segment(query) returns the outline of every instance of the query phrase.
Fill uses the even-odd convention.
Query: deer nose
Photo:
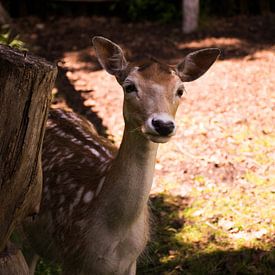
[[[153,118],[152,120],[152,124],[156,132],[160,134],[162,136],[167,136],[174,132],[175,128],[175,126],[174,122],[170,120],[168,121],[160,120],[162,119]]]

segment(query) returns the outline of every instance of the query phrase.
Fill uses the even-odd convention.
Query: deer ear
[[[127,66],[127,62],[125,58],[122,50],[118,45],[107,39],[103,37],[98,36],[94,36],[92,40],[96,53],[99,62],[104,69],[109,73],[113,75],[118,76]]]
[[[187,82],[195,80],[201,76],[208,70],[218,57],[220,54],[220,50],[217,48],[206,48],[208,49],[204,49],[197,51],[193,52],[187,55],[183,61],[176,66],[176,71],[179,76],[183,82]]]

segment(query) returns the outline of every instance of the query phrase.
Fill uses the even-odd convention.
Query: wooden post
[[[16,225],[20,223],[25,217],[38,213],[40,204],[42,185],[41,149],[44,132],[45,124],[51,99],[51,92],[57,72],[57,67],[42,59],[0,44],[0,158],[0,265],[1,274],[19,274],[13,273],[16,269],[13,264],[6,263],[9,261],[18,260],[21,256],[13,249],[9,249],[8,240]],[[13,251],[13,257],[8,257],[9,251]],[[13,270],[2,270],[13,266]],[[24,263],[22,263],[22,271],[24,268]]]
[[[243,14],[248,14],[249,12],[248,0],[240,0],[240,5],[239,3],[240,7],[240,13]],[[234,7],[231,2],[231,5],[229,7],[231,11],[232,11]]]

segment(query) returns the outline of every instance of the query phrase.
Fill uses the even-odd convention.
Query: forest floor
[[[275,128],[275,17],[271,15],[263,17],[239,17],[209,20],[202,23],[198,32],[190,35],[182,35],[179,24],[165,25],[157,23],[127,23],[116,18],[94,17],[59,18],[52,17],[45,21],[30,17],[17,20],[15,26],[29,50],[59,64],[60,69],[54,93],[53,107],[68,107],[84,115],[97,125],[99,132],[108,136],[119,146],[123,131],[122,105],[123,93],[113,77],[102,70],[97,62],[91,43],[91,38],[95,35],[102,35],[118,43],[126,52],[129,59],[136,60],[145,55],[152,55],[170,64],[177,64],[188,52],[205,47],[218,47],[222,49],[222,56],[207,73],[197,81],[186,84],[187,93],[184,97],[176,119],[178,129],[177,134],[169,144],[161,145],[157,156],[156,171],[151,197],[154,216],[153,235],[145,257],[140,262],[138,274],[274,274],[275,266]],[[59,274],[41,261],[37,274]]]

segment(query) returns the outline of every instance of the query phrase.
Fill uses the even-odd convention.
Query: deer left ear
[[[120,74],[127,66],[127,62],[122,50],[118,45],[108,39],[99,36],[95,36],[92,40],[96,53],[98,60],[103,68],[109,73],[116,76],[120,75]]]
[[[195,80],[204,74],[211,66],[216,60],[220,54],[220,50],[217,48],[206,48],[208,49],[204,49],[197,51],[193,52],[187,55],[183,61],[179,63],[176,67],[176,72],[183,82],[187,82]]]

